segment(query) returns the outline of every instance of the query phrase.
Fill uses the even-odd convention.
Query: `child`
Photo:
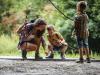
[[[49,52],[51,52],[49,56],[48,54],[48,57],[45,58],[53,58],[54,56],[54,52],[55,50],[59,51],[60,50],[62,60],[63,59],[65,59],[65,52],[68,46],[68,45],[65,41],[63,37],[62,38],[61,34],[56,31],[55,30],[53,26],[51,25],[50,24],[47,28],[48,33],[47,37],[50,43],[50,45],[48,45]]]
[[[23,59],[27,59],[26,54],[27,56],[27,52],[33,50],[31,51],[35,50],[35,59],[41,59],[43,58],[39,56],[39,51],[40,43],[44,44],[43,45],[44,50],[45,48],[45,44],[44,46],[45,43],[43,37],[43,33],[45,32],[46,26],[47,25],[45,21],[41,19],[37,19],[34,23],[28,24],[25,26],[23,26],[20,28],[19,29],[17,32],[19,34],[24,34],[20,36],[22,36],[21,42],[19,43],[20,47],[20,48],[22,51],[22,57]]]
[[[87,7],[87,3],[84,1],[79,1],[77,4],[77,17],[76,15],[74,23],[75,27],[74,25],[75,29],[75,33],[77,38],[78,48],[79,46],[79,52],[80,56],[79,61],[76,62],[79,63],[83,63],[84,61],[83,56],[83,52],[84,50],[87,56],[86,61],[87,59],[87,63],[90,63],[89,51],[88,40],[89,33],[87,25],[88,21],[88,17],[85,11]]]

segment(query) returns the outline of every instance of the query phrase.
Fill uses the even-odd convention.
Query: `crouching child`
[[[61,34],[54,29],[53,25],[49,25],[47,28],[48,33],[47,37],[49,41],[50,45],[48,45],[48,56],[45,58],[54,58],[54,51],[60,51],[60,53],[61,59],[65,59],[65,51],[67,50],[68,46],[68,45],[65,41]]]
[[[42,57],[40,57],[40,53],[38,52],[41,50],[39,50],[41,42],[43,45],[42,45],[45,50],[45,42],[43,36],[43,35],[45,31],[47,23],[46,25],[46,22],[42,19],[38,19],[33,23],[24,23],[27,25],[24,25],[18,29],[17,33],[18,33],[20,37],[20,41],[18,45],[18,48],[21,49],[22,53],[22,57],[23,59],[27,59],[27,52],[31,51],[35,51],[35,59],[42,59]]]

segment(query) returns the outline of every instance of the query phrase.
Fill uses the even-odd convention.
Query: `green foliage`
[[[87,12],[89,16],[90,20],[90,23],[93,23],[90,25],[90,29],[91,37],[95,38],[99,37],[100,39],[100,28],[99,30],[100,26],[100,9],[99,11],[100,7],[100,1],[98,0],[92,0],[94,1],[89,0],[88,3],[89,3],[89,7]]]
[[[13,54],[18,54],[19,53],[17,49],[17,37],[13,37],[13,38],[8,36],[2,35],[0,38],[0,54],[4,55],[2,54],[6,55],[4,54],[8,55]]]
[[[29,12],[27,14],[29,20],[32,19],[33,19],[37,16],[35,15],[39,15],[39,17],[41,17],[45,18],[45,20],[49,23],[47,24],[51,24],[55,25],[55,28],[62,34],[66,41],[67,43],[68,41],[69,47],[69,51],[67,52],[71,53],[76,52],[74,48],[76,48],[76,43],[75,39],[71,38],[71,33],[73,29],[73,21],[72,21],[67,18],[66,18],[61,14],[53,7],[49,1],[50,0],[0,0],[0,22],[2,21],[2,20],[5,16],[9,18],[9,16],[12,16],[12,13],[16,15],[18,13],[21,12],[25,13],[25,11]],[[89,40],[90,38],[89,42],[91,50],[97,53],[100,53],[99,48],[100,50],[100,44],[99,46],[100,38],[100,9],[99,11],[100,7],[100,0],[87,0],[88,4],[87,15],[88,13],[89,19],[89,27],[90,35]],[[78,0],[51,0],[59,10],[63,12],[66,16],[72,18],[70,19],[74,19],[74,17],[76,13],[76,5],[77,1],[80,1]],[[0,35],[2,36],[1,34],[6,34],[11,36],[12,34],[13,29],[18,25],[14,24],[16,25],[10,24],[5,25],[1,23],[0,23]],[[19,24],[19,21],[17,22],[18,24],[22,25],[23,21],[23,16],[21,15],[17,15],[18,17],[22,18],[22,21],[21,19]],[[15,42],[11,43],[14,44],[10,46],[15,49],[16,45],[15,47]],[[25,16],[24,14],[24,20],[25,18],[26,14]],[[4,50],[1,48],[0,48],[0,49]],[[2,43],[3,45],[3,40]],[[94,44],[95,41],[95,46]]]

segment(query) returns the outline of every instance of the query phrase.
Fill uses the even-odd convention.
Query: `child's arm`
[[[57,33],[56,35],[61,43],[64,43],[65,41],[63,37],[60,33]]]
[[[77,30],[81,20],[81,18],[76,15],[74,19],[74,24],[72,28],[72,32],[71,30],[72,34],[71,35],[72,39],[74,37],[77,37],[75,36],[76,34],[76,28]]]
[[[41,40],[43,49],[45,50],[46,48],[46,43],[44,37],[42,36]]]
[[[65,45],[68,47],[68,44],[60,33],[58,33],[58,37],[60,38],[60,45],[64,44]]]
[[[71,37],[74,37],[76,33],[75,32],[75,21],[74,19],[74,23],[71,30]]]
[[[75,37],[76,33],[74,28],[72,31],[71,37],[73,37],[71,38]]]

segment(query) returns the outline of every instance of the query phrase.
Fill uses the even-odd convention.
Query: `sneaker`
[[[23,57],[22,60],[27,60],[27,57]]]
[[[64,53],[61,52],[60,56],[62,60],[65,60],[66,59]]]
[[[65,56],[61,56],[61,59],[64,60],[66,59]]]
[[[42,59],[44,59],[42,57],[38,56],[34,58],[37,60]]]
[[[51,54],[45,58],[49,59],[53,59],[54,58],[54,54]]]
[[[36,60],[40,59],[44,59],[43,58],[39,56],[39,53],[35,53],[35,58]]]
[[[84,63],[84,59],[82,58],[77,61],[75,62],[78,63]]]
[[[90,58],[86,58],[86,62],[88,63],[92,63],[91,62]]]

